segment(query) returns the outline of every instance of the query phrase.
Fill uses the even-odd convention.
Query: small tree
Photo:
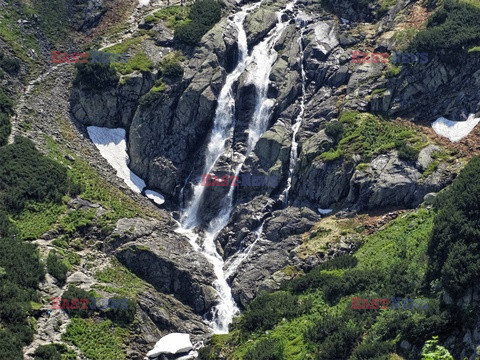
[[[333,121],[329,123],[328,123],[325,129],[325,134],[333,138],[336,143],[342,138],[344,131],[344,129],[343,124],[337,121]]]
[[[67,266],[61,261],[59,259],[56,254],[57,253],[53,250],[49,252],[47,259],[47,265],[48,273],[52,275],[54,277],[62,284],[65,282],[66,278],[66,274],[68,270]]]
[[[422,349],[422,360],[454,360],[452,356],[446,348],[442,346],[438,345],[438,336],[433,336],[432,339],[427,341]]]
[[[101,90],[108,87],[116,86],[119,80],[119,78],[114,68],[110,66],[110,64],[87,62],[89,63],[77,63],[76,67],[77,69],[77,73],[73,83],[76,85],[80,85],[90,90]]]

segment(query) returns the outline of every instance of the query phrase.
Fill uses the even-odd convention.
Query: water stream
[[[243,73],[247,72],[246,82],[255,84],[256,91],[256,107],[252,118],[249,124],[246,154],[240,155],[240,162],[235,165],[234,175],[238,175],[245,160],[254,148],[259,138],[267,129],[274,102],[267,98],[267,93],[270,73],[278,55],[274,48],[288,24],[281,21],[281,17],[284,12],[293,8],[294,2],[290,3],[278,16],[279,21],[262,42],[256,45],[248,56],[247,38],[243,23],[248,13],[260,6],[261,2],[245,7],[232,18],[232,25],[236,27],[238,36],[238,62],[236,68],[227,76],[225,84],[220,93],[214,123],[205,154],[205,162],[202,174],[209,174],[218,160],[226,151],[226,143],[233,136],[235,116],[235,102],[234,85]],[[262,226],[257,230],[257,239],[230,263],[226,271],[223,259],[217,251],[215,240],[220,231],[226,226],[233,210],[233,199],[235,187],[230,187],[229,192],[222,200],[221,209],[218,215],[210,221],[206,230],[201,235],[194,230],[199,227],[198,214],[199,208],[206,188],[200,182],[193,186],[193,196],[183,211],[180,221],[180,226],[176,231],[187,236],[194,249],[202,253],[213,266],[216,278],[213,284],[218,293],[219,302],[212,310],[212,319],[210,325],[215,333],[228,333],[228,326],[239,311],[232,296],[231,289],[227,279],[245,259],[261,236]]]
[[[300,104],[300,111],[292,127],[292,143],[290,152],[289,167],[287,183],[286,187],[282,194],[280,198],[282,200],[285,207],[288,206],[288,195],[292,184],[292,180],[293,172],[297,163],[298,151],[298,144],[296,137],[302,123],[304,116],[305,108],[306,86],[306,74],[304,66],[304,60],[303,53],[304,55],[303,40],[305,28],[304,20],[300,17],[297,17],[296,20],[297,26],[300,27],[300,35],[298,41],[300,49],[300,64],[301,70],[302,90],[302,94]]]

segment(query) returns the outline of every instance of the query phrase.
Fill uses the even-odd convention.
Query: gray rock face
[[[155,75],[148,73],[134,75],[128,79],[124,85],[118,85],[118,87],[106,89],[100,92],[88,90],[80,88],[73,88],[71,98],[71,110],[75,119],[81,123],[88,126],[91,125],[114,128],[115,127],[129,128],[138,105],[139,98],[146,93],[153,85],[155,80]]]
[[[74,0],[72,6],[74,13],[73,20],[75,29],[82,32],[89,33],[99,22],[107,10],[103,0],[87,0],[89,1]]]
[[[428,63],[412,67],[406,66],[398,76],[388,80],[384,87],[388,89],[389,106],[382,106],[381,103],[386,101],[381,97],[372,99],[372,111],[387,113],[392,116],[400,116],[404,114],[414,115],[418,119],[434,120],[440,116],[459,121],[466,118],[468,114],[480,112],[480,106],[476,90],[479,84],[478,59],[471,58],[462,55],[453,63],[444,55],[440,53],[428,53]],[[435,94],[436,101],[432,103],[430,94]]]
[[[348,195],[348,201],[352,203],[357,202],[355,207],[360,208],[370,209],[401,205],[408,207],[414,207],[421,203],[427,193],[438,191],[453,180],[451,174],[445,171],[438,170],[439,181],[429,177],[423,181],[421,179],[421,173],[414,167],[398,158],[394,152],[380,155],[371,162],[369,167],[364,171],[356,171],[351,180],[350,185],[350,191]]]
[[[444,165],[439,166],[437,170],[424,179],[419,169],[413,165],[399,159],[395,152],[380,155],[371,161],[368,167],[364,170],[355,170],[356,163],[345,162],[341,159],[330,162],[324,162],[320,159],[316,159],[310,162],[308,148],[304,149],[301,160],[300,171],[303,175],[301,179],[294,179],[295,204],[309,204],[313,207],[330,208],[341,203],[343,207],[350,206],[355,210],[375,209],[394,206],[414,207],[421,203],[427,193],[436,192],[451,182],[454,176]],[[427,154],[429,149],[423,153]],[[313,151],[313,156],[317,153]]]
[[[287,208],[283,210],[274,211],[271,218],[267,219],[264,224],[264,235],[255,242],[249,254],[248,259],[242,262],[235,273],[230,279],[232,282],[232,293],[236,301],[245,306],[250,302],[257,293],[260,288],[265,287],[268,279],[275,273],[291,263],[292,250],[300,244],[300,239],[294,236],[308,231],[313,226],[315,222],[320,220],[320,216],[308,209],[303,208]]]
[[[421,170],[426,170],[431,163],[432,163],[433,159],[432,157],[434,153],[440,151],[440,149],[438,146],[431,144],[422,149],[419,153],[417,163],[417,167]]]
[[[340,202],[348,193],[350,179],[354,171],[354,164],[350,163],[345,163],[340,160],[326,163],[320,160],[312,160],[311,165],[307,165],[305,170],[298,173],[304,176],[296,175],[293,179],[293,193],[296,194],[293,205],[305,203],[305,200],[311,203],[312,207],[329,208],[334,204]],[[308,164],[308,160],[302,159],[302,164]],[[300,169],[304,169],[302,165]]]
[[[311,40],[305,50],[307,57],[312,57],[320,61],[326,60],[328,56],[333,49],[339,45],[339,43],[336,26],[334,22],[328,21],[314,23],[308,27],[308,31],[310,31],[311,36],[310,37]],[[308,32],[307,33],[308,38]]]
[[[130,166],[138,175],[145,179],[149,186],[158,190],[167,196],[176,197],[184,180],[190,174],[192,167],[197,169],[201,168],[204,142],[208,139],[208,133],[215,113],[217,97],[225,77],[225,72],[220,66],[218,57],[221,53],[222,59],[226,48],[221,35],[222,28],[219,24],[204,37],[203,46],[198,49],[185,67],[185,74],[182,83],[174,85],[151,102],[140,107],[133,119],[129,134]]]
[[[306,232],[317,222],[322,218],[311,210],[306,208],[288,208],[283,210],[279,210],[273,213],[273,217],[265,222],[264,230],[265,238],[270,241],[275,242],[281,241],[289,236],[302,234]]]
[[[353,203],[356,199],[360,205],[370,209],[396,204],[407,205],[417,204],[423,199],[424,193],[420,198],[416,197],[417,183],[421,175],[417,170],[399,159],[393,154],[385,154],[379,156],[373,160],[365,171],[356,171],[351,180],[348,200]]]
[[[183,304],[172,296],[159,293],[152,290],[148,290],[139,294],[139,299],[138,303],[141,310],[155,325],[161,331],[167,331],[171,332],[173,328],[177,332],[185,332],[194,335],[203,335],[209,333],[209,330],[205,323],[200,316],[191,311],[191,309]],[[153,339],[149,342],[156,342],[159,336],[152,336]],[[184,319],[189,319],[188,323]]]
[[[299,239],[290,238],[280,242],[272,242],[265,240],[260,240],[256,243],[249,256],[247,261],[243,262],[236,272],[232,282],[232,294],[237,303],[244,308],[256,295],[259,289],[262,286],[262,282],[269,278],[277,271],[283,268],[289,264],[289,255],[294,248],[300,243]]]
[[[268,217],[270,217],[275,205],[275,201],[267,196],[260,196],[248,203],[238,205],[233,212],[230,220],[228,224],[219,235],[220,245],[224,253],[224,258],[228,258],[234,255],[241,250],[252,244],[257,239],[253,234],[261,225],[264,220]]]
[[[181,301],[190,306],[198,313],[202,313],[208,310],[215,302],[215,291],[210,285],[214,275],[210,263],[201,255],[193,250],[187,239],[165,228],[165,224],[141,219],[122,219],[117,222],[117,227],[107,240],[105,245],[107,251],[114,251],[115,256],[131,271],[154,286],[157,290],[166,294],[172,294]]]

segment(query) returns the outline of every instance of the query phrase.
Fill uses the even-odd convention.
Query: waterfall
[[[246,34],[243,23],[248,13],[259,6],[262,2],[247,6],[234,16],[232,22],[238,32],[239,59],[236,68],[228,75],[219,96],[214,122],[205,155],[203,174],[207,174],[211,172],[219,158],[224,154],[226,142],[233,136],[235,97],[233,90],[234,85],[242,74],[247,70],[247,80],[254,84],[256,88],[257,103],[248,131],[247,150],[239,164],[236,166],[234,175],[238,175],[245,160],[254,148],[256,143],[260,137],[267,129],[273,102],[267,98],[267,93],[270,73],[278,55],[273,48],[281,36],[288,23],[280,21],[284,12],[293,8],[293,1],[278,16],[279,21],[263,41],[256,45],[248,57],[248,51]],[[228,333],[228,326],[239,310],[234,301],[227,279],[233,268],[225,272],[223,259],[217,251],[215,240],[219,233],[227,224],[233,209],[233,196],[235,188],[231,186],[228,193],[222,201],[220,213],[211,221],[202,237],[203,242],[199,246],[199,234],[195,233],[195,228],[199,226],[197,216],[205,189],[200,182],[193,186],[193,195],[187,206],[183,211],[180,221],[180,226],[176,232],[186,235],[195,250],[202,253],[213,266],[216,278],[213,284],[218,293],[219,302],[212,310],[212,320],[210,324],[215,333]],[[262,226],[257,234],[257,240],[243,252],[244,257],[235,265],[237,266],[244,260],[260,237]]]
[[[300,52],[300,62],[302,86],[302,93],[300,105],[300,111],[292,127],[292,143],[290,152],[289,165],[287,184],[285,189],[280,197],[283,202],[284,206],[288,206],[288,195],[291,187],[292,181],[293,172],[295,168],[297,162],[298,152],[298,144],[296,137],[302,123],[304,116],[305,108],[306,86],[306,74],[304,66],[304,56],[303,39],[305,28],[305,24],[303,19],[297,16],[296,20],[297,26],[300,26],[300,35],[298,40],[299,44]]]
[[[220,156],[225,152],[225,144],[231,135],[234,117],[235,98],[233,92],[233,86],[244,71],[249,60],[248,56],[248,49],[246,33],[244,28],[243,23],[248,13],[259,6],[259,3],[247,7],[235,15],[232,21],[238,32],[238,62],[236,68],[227,76],[226,81],[218,97],[218,103],[215,115],[214,123],[207,148],[203,174],[209,174]],[[186,228],[194,228],[197,224],[197,212],[202,199],[205,188],[199,183],[194,186],[192,199],[188,205],[187,210],[183,213],[181,221],[182,225]]]

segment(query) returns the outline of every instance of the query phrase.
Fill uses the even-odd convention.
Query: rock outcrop
[[[209,262],[200,254],[194,251],[186,238],[173,232],[172,228],[166,228],[160,223],[137,218],[132,219],[122,219],[118,221],[116,228],[105,243],[105,251],[113,251],[122,264],[138,276],[151,284],[159,291],[166,294],[173,294],[176,298],[192,307],[197,314],[202,314],[211,308],[216,300],[216,294],[211,285],[211,281],[214,277],[213,270]]]

